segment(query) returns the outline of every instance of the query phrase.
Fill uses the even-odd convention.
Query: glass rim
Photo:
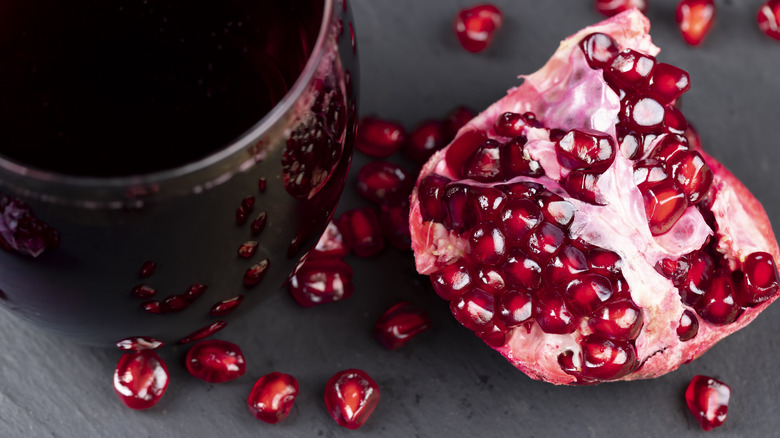
[[[0,171],[8,172],[15,177],[34,180],[40,183],[79,187],[85,189],[93,188],[97,189],[120,188],[151,184],[159,184],[201,171],[222,162],[247,148],[253,142],[278,125],[303,95],[314,76],[326,51],[326,42],[331,28],[330,23],[334,15],[334,4],[336,0],[323,0],[323,11],[316,41],[303,69],[282,99],[257,122],[225,146],[193,162],[188,162],[176,167],[145,173],[107,177],[75,175],[47,170],[18,163],[0,155]]]

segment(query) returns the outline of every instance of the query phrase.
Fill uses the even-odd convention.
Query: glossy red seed
[[[613,161],[616,151],[616,146],[612,137],[608,134],[596,130],[573,129],[567,133],[564,137],[555,144],[556,153],[559,163],[566,168],[571,169],[587,168],[594,172],[603,172]]]
[[[377,254],[385,248],[385,241],[378,218],[373,208],[367,207],[345,211],[336,223],[342,232],[347,246],[351,248],[354,254],[360,257],[369,257]]]
[[[528,117],[518,113],[509,112],[505,112],[496,119],[494,130],[497,135],[513,138],[523,135],[525,129],[528,124]]]
[[[471,208],[475,211],[478,222],[498,221],[507,200],[507,195],[499,189],[494,187],[488,187],[472,186],[469,191],[469,199],[471,203]]]
[[[499,268],[497,268],[486,266],[482,266],[476,270],[476,287],[495,296],[498,295],[506,289],[507,282],[503,274]]]
[[[710,287],[714,271],[714,263],[710,255],[705,252],[701,252],[693,256],[690,261],[690,266],[686,277],[679,290],[682,302],[690,306],[697,306],[704,294]]]
[[[416,162],[421,164],[426,162],[435,152],[442,149],[449,141],[444,123],[437,120],[427,120],[420,123],[409,136],[404,146],[403,150],[407,157]]]
[[[139,274],[141,278],[147,278],[151,276],[155,272],[157,265],[157,263],[153,261],[145,261],[142,265]]]
[[[147,409],[157,404],[167,389],[169,378],[167,367],[160,357],[153,350],[143,350],[133,353],[126,353],[122,355],[114,372],[113,383],[116,394],[125,405],[132,409]]]
[[[228,324],[224,321],[217,321],[199,329],[185,337],[179,340],[179,343],[185,344],[195,342],[201,340],[205,338],[213,335],[222,329]]]
[[[503,20],[503,16],[500,10],[495,6],[491,4],[479,4],[474,6],[462,9],[457,14],[453,26],[458,40],[463,48],[469,52],[476,53],[483,51],[490,45],[494,37],[495,32],[502,26]]]
[[[206,284],[199,283],[195,283],[188,288],[185,292],[184,295],[189,301],[193,301],[199,297],[204,293],[207,288]]]
[[[470,289],[475,280],[467,265],[462,260],[444,267],[430,276],[431,282],[436,293],[445,300],[450,301],[458,297],[466,291]]]
[[[273,372],[259,378],[254,385],[251,391],[247,402],[249,411],[254,417],[267,423],[274,424],[278,423],[283,420],[288,416],[291,409],[298,394],[299,388],[298,382],[293,376],[277,372]]]
[[[702,375],[695,375],[685,390],[685,399],[690,412],[694,415],[704,431],[709,431],[716,427],[721,426],[727,417],[728,407],[730,396],[730,387],[724,383],[720,381],[710,377]]]
[[[387,241],[394,247],[403,251],[407,251],[411,249],[411,237],[409,227],[409,207],[408,202],[400,202],[402,203],[381,206],[379,215],[380,225]]]
[[[643,12],[643,13],[647,11],[647,0],[595,0],[595,9],[600,13],[606,16],[612,16],[630,9],[636,8]]]
[[[688,257],[684,255],[676,260],[667,258],[660,260],[654,268],[660,273],[671,280],[674,286],[678,288],[682,286],[687,277],[690,266],[690,261]]]
[[[488,140],[478,147],[466,160],[463,167],[462,174],[465,178],[474,180],[480,182],[493,182],[501,179],[501,165],[500,148],[501,144],[494,140]]]
[[[262,177],[258,179],[258,190],[262,193],[264,193],[266,191],[267,183],[266,178]]]
[[[463,233],[473,227],[477,221],[476,212],[473,207],[472,197],[470,197],[471,187],[461,184],[454,183],[448,185],[445,189],[443,196],[443,205],[445,213],[445,227],[458,233]]]
[[[143,284],[135,286],[132,290],[133,295],[139,298],[151,298],[157,293],[156,289],[150,286]]]
[[[431,322],[427,314],[424,310],[405,302],[400,302],[389,308],[377,321],[374,328],[374,335],[376,340],[387,349],[394,350],[401,348],[417,335],[431,328]]]
[[[156,300],[150,300],[141,304],[141,308],[147,312],[153,314],[161,314],[165,312],[165,308],[161,302]]]
[[[637,339],[643,324],[643,316],[642,312],[635,303],[629,299],[614,299],[607,302],[602,306],[598,308],[588,320],[588,325],[595,334],[602,338],[620,341],[627,341]]]
[[[262,232],[266,225],[267,221],[267,212],[261,211],[251,223],[250,226],[250,231],[253,236],[256,236]]]
[[[487,329],[494,317],[495,313],[495,299],[493,295],[479,289],[471,289],[450,302],[450,309],[452,313],[459,322],[467,328],[473,331],[481,331]]]
[[[637,160],[642,156],[644,151],[643,144],[643,139],[641,135],[635,132],[625,129],[622,125],[618,125],[617,130],[619,147],[622,154],[627,158],[633,160]]]
[[[240,206],[236,210],[235,214],[236,224],[239,225],[243,225],[247,221],[249,213],[245,208]]]
[[[534,304],[532,295],[527,292],[512,290],[504,293],[499,297],[498,316],[501,322],[508,328],[513,328],[521,325],[530,320],[533,315]]]
[[[575,317],[567,306],[563,298],[554,291],[548,291],[545,293],[541,294],[536,297],[533,313],[533,316],[539,326],[545,333],[554,334],[562,334],[573,333],[576,328],[576,321]]]
[[[505,345],[509,338],[509,329],[499,321],[494,320],[489,326],[488,328],[480,332],[476,333],[484,342],[494,347],[499,347]]]
[[[780,280],[774,259],[769,253],[763,252],[755,252],[747,256],[743,263],[742,268],[744,275],[743,281],[739,288],[737,289],[740,303],[744,305],[754,306],[763,302],[775,295],[780,287]]]
[[[652,73],[646,92],[660,103],[664,105],[671,103],[681,96],[684,93],[690,89],[690,79],[687,72],[675,66],[665,63],[658,63]]]
[[[688,206],[688,202],[683,191],[678,188],[669,180],[665,180],[654,184],[650,184],[642,191],[647,219],[650,230],[653,235],[659,235],[668,232],[683,214]]]
[[[407,199],[412,190],[413,180],[407,172],[400,166],[394,163],[382,161],[372,161],[363,166],[358,173],[356,177],[356,187],[359,194],[370,201],[380,205],[386,203],[395,202],[403,199]]]
[[[689,146],[685,137],[677,135],[666,135],[658,141],[648,156],[650,159],[654,159],[667,164],[670,161],[678,154],[689,151]]]
[[[585,202],[596,205],[604,205],[605,202],[597,185],[599,175],[590,172],[582,169],[578,169],[570,172],[566,177],[564,181],[564,188],[574,197]]]
[[[554,223],[563,228],[568,228],[573,221],[576,210],[572,203],[551,192],[546,191],[541,193],[537,197],[537,202],[543,215],[547,221]]]
[[[354,286],[352,281],[353,271],[349,265],[340,257],[316,257],[307,260],[289,280],[288,287],[289,292],[298,304],[304,307],[309,307],[322,304],[339,301],[349,298],[354,293]]]
[[[671,170],[671,175],[674,182],[685,194],[690,202],[693,204],[699,203],[706,198],[708,194],[713,181],[713,172],[698,152],[694,151],[685,151],[677,154],[667,162],[667,168]]]
[[[349,253],[350,249],[347,247],[342,234],[337,225],[332,221],[330,221],[325,230],[318,240],[317,244],[315,246],[312,254],[318,256],[345,256]]]
[[[634,181],[640,190],[644,190],[649,186],[667,180],[669,176],[664,165],[661,161],[654,159],[644,159],[636,162],[634,166]]]
[[[250,258],[256,253],[258,245],[258,241],[246,241],[240,245],[237,251],[238,255],[243,258]]]
[[[496,224],[491,222],[479,224],[473,228],[469,239],[471,252],[471,256],[482,263],[490,265],[494,265],[503,261],[507,248],[507,243],[504,234]]]
[[[477,149],[487,141],[487,136],[483,131],[473,130],[466,130],[459,135],[449,146],[446,150],[445,159],[450,169],[462,170],[467,161]]]
[[[563,231],[558,227],[548,222],[546,222],[528,233],[520,244],[520,247],[530,256],[541,264],[546,264],[550,258],[554,256],[563,244],[566,237]]]
[[[585,56],[590,67],[596,69],[603,69],[609,67],[619,52],[619,47],[616,41],[609,35],[602,33],[592,33],[583,38],[580,42],[579,46]]]
[[[379,386],[368,374],[361,370],[355,369],[348,369],[337,373],[330,378],[326,384],[324,398],[327,411],[338,424],[348,429],[356,429],[362,426],[369,418],[378,404],[380,396]]]
[[[212,383],[221,383],[241,377],[246,372],[246,363],[241,349],[236,344],[221,340],[206,340],[193,345],[187,353],[185,360],[186,368],[193,377]]]
[[[665,111],[664,107],[657,101],[650,97],[637,94],[626,97],[621,104],[621,109],[619,116],[621,123],[625,123],[628,128],[643,133],[660,132],[663,126]]]
[[[181,311],[185,309],[189,306],[190,302],[184,295],[173,295],[166,297],[163,301],[164,312],[177,312]]]
[[[529,181],[522,181],[508,184],[500,184],[495,187],[501,190],[511,198],[518,199],[530,199],[534,197],[538,194],[544,192],[544,187],[540,184]]]
[[[780,0],[768,0],[760,6],[757,16],[757,24],[759,29],[768,36],[776,40],[780,41]]]
[[[420,210],[423,221],[433,221],[439,223],[443,223],[445,219],[445,211],[442,204],[444,197],[445,188],[450,181],[448,178],[438,175],[432,174],[425,177],[420,183],[418,190],[418,197],[420,206]]]
[[[259,262],[255,264],[248,268],[243,277],[243,282],[246,287],[251,287],[256,285],[260,283],[265,276],[268,271],[270,265],[270,261],[266,259]]]
[[[681,0],[676,7],[675,18],[679,29],[685,42],[692,46],[697,46],[701,44],[711,29],[716,13],[716,8],[714,0]]]
[[[737,300],[731,272],[723,268],[718,268],[713,275],[712,281],[710,286],[705,292],[701,300],[698,304],[696,308],[697,313],[706,321],[712,324],[721,325],[731,324],[741,315],[742,311]]]
[[[582,251],[571,245],[565,245],[548,263],[545,268],[545,285],[565,285],[589,269],[588,261]]]
[[[609,278],[610,277],[620,274],[622,267],[622,260],[619,255],[611,251],[601,248],[593,248],[587,251],[588,264],[591,272],[602,275]]]
[[[564,294],[568,306],[572,311],[584,316],[590,315],[600,306],[611,297],[613,292],[611,283],[607,278],[598,274],[584,274],[570,281],[566,287]]]
[[[600,338],[596,336],[589,336],[581,342],[583,360],[582,361],[582,375],[586,378],[603,381],[615,380],[628,374],[636,368],[637,364],[637,360],[635,347],[631,343]]]
[[[647,55],[632,49],[623,49],[613,60],[608,69],[605,70],[605,78],[614,83],[621,89],[627,91],[641,88],[648,84],[655,68],[656,60],[653,56]]]
[[[473,110],[465,106],[458,106],[451,111],[445,118],[444,123],[446,143],[450,142],[456,135],[460,129],[476,116],[476,112]]]
[[[683,135],[687,128],[687,121],[685,117],[679,109],[673,105],[669,105],[669,104],[664,107],[664,119],[663,123],[665,132],[672,134]]]
[[[367,155],[378,158],[386,158],[398,151],[405,141],[406,135],[404,128],[398,123],[391,121],[385,120],[372,116],[366,116],[360,120],[357,131],[355,143],[355,147],[361,152]]]
[[[222,316],[230,313],[236,309],[242,302],[244,298],[243,295],[237,295],[237,296],[223,300],[213,305],[210,311],[210,316]]]
[[[504,179],[510,179],[517,176],[532,176],[536,177],[544,175],[544,171],[541,165],[538,161],[531,159],[529,155],[525,152],[524,147],[527,139],[523,136],[513,138],[499,147],[499,159],[501,171],[500,173]]]
[[[538,290],[542,284],[542,269],[537,262],[529,257],[518,249],[513,249],[509,254],[506,261],[503,266],[504,277],[510,286],[521,290],[532,291]]]
[[[146,336],[139,336],[137,337],[128,337],[117,342],[116,345],[120,350],[127,351],[153,350],[163,346],[164,342],[154,338]]]
[[[507,203],[500,215],[500,225],[509,242],[513,244],[521,241],[528,233],[539,225],[543,221],[544,217],[538,206],[532,201],[528,199],[511,199]]]
[[[682,343],[694,338],[698,333],[699,324],[696,314],[690,310],[685,310],[680,318],[679,324],[676,330],[678,337]]]

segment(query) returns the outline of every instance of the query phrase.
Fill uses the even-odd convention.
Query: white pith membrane
[[[686,342],[681,342],[676,331],[685,307],[671,281],[653,268],[661,259],[676,259],[702,247],[713,232],[697,208],[691,205],[671,229],[662,235],[653,236],[648,225],[642,195],[634,182],[632,161],[618,151],[612,164],[599,178],[597,185],[605,205],[588,204],[567,195],[558,181],[570,171],[559,166],[554,142],[549,141],[549,130],[526,127],[523,134],[528,138],[525,152],[543,167],[545,176],[538,178],[520,177],[495,183],[482,183],[461,179],[446,163],[447,148],[436,153],[422,169],[417,184],[432,173],[475,186],[489,186],[526,180],[543,184],[546,189],[561,195],[575,206],[576,214],[568,232],[570,239],[579,238],[590,244],[613,251],[622,258],[622,273],[630,288],[631,299],[641,308],[644,324],[635,343],[639,368],[618,380],[653,378],[669,372],[699,356],[719,340],[749,323],[778,296],[745,310],[735,322],[727,325],[713,325],[699,317],[698,335]],[[580,31],[564,41],[545,66],[534,74],[523,76],[524,82],[461,128],[455,140],[470,130],[478,130],[504,144],[509,138],[494,135],[493,128],[499,116],[506,112],[523,113],[531,111],[546,128],[599,130],[616,137],[615,123],[620,106],[619,96],[605,83],[602,70],[590,68],[578,45],[582,37],[600,31],[613,37],[622,49],[629,48],[654,56],[661,50],[650,41],[648,20],[637,10],[631,10]],[[709,197],[718,229],[717,250],[724,254],[732,270],[739,268],[746,256],[764,250],[780,261],[780,254],[769,222],[761,205],[735,177],[706,153],[700,152],[715,175]],[[523,326],[513,329],[506,345],[494,348],[530,377],[558,384],[574,384],[578,378],[562,371],[558,356],[570,349],[577,358],[581,348],[578,342],[591,331],[584,319],[573,334],[545,334],[535,321],[530,331]],[[416,188],[411,197],[410,228],[418,273],[429,275],[462,258],[469,250],[469,233],[459,234],[434,221],[423,222]],[[646,155],[662,137],[645,150]]]

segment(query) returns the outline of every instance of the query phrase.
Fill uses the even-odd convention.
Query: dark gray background
[[[779,437],[777,361],[780,327],[780,305],[772,306],[751,325],[721,342],[695,362],[656,380],[578,388],[554,386],[529,379],[453,320],[444,302],[429,291],[415,274],[411,255],[389,249],[372,260],[349,259],[356,272],[355,296],[343,302],[303,310],[282,290],[267,300],[267,305],[228,326],[218,337],[241,345],[249,366],[245,377],[217,386],[192,378],[181,365],[186,347],[177,347],[161,352],[171,371],[171,385],[160,403],[150,411],[136,412],[123,407],[112,391],[111,376],[120,352],[83,347],[37,331],[3,312],[0,322],[0,437],[83,436],[159,437],[260,436],[276,437],[337,436],[433,437],[498,436],[536,437],[555,436],[700,436],[703,432],[684,406],[683,391],[691,376],[701,373],[720,378],[733,388],[727,423],[708,436]],[[542,65],[562,38],[600,19],[589,0],[496,0],[505,13],[505,24],[490,50],[476,56],[460,49],[451,31],[451,19],[465,1],[401,0],[353,0],[362,73],[362,112],[399,120],[409,128],[425,117],[441,117],[459,103],[481,108],[503,95],[519,73],[530,73]],[[761,0],[719,1],[716,24],[702,48],[688,48],[678,35],[673,18],[676,1],[651,0],[652,39],[663,49],[659,59],[689,70],[694,88],[683,97],[685,114],[699,128],[705,148],[726,164],[757,195],[776,224],[780,224],[780,185],[776,181],[780,159],[778,123],[780,44],[762,35],[755,26],[755,14]],[[323,407],[323,385],[334,372],[351,367],[363,368],[377,380],[382,390],[380,405],[364,427],[351,433],[333,423]],[[256,378],[276,369],[297,376],[301,390],[290,417],[274,427],[256,420],[246,412],[246,398]],[[394,353],[383,349],[372,339],[372,324],[385,309],[402,298],[429,310],[435,328]],[[350,184],[339,210],[362,205]],[[358,154],[352,174],[367,160]]]

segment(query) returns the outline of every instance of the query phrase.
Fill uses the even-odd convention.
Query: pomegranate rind
[[[619,254],[624,262],[623,273],[630,287],[632,300],[642,309],[644,326],[636,341],[637,369],[615,380],[630,380],[659,377],[698,357],[720,340],[748,324],[778,296],[745,310],[733,324],[713,325],[700,318],[699,332],[694,339],[682,342],[676,332],[680,317],[686,309],[670,279],[659,274],[653,267],[663,258],[675,259],[702,247],[714,233],[696,208],[690,207],[667,233],[653,237],[648,227],[640,192],[636,185],[625,187],[625,181],[633,181],[631,161],[618,153],[613,163],[598,181],[599,188],[609,201],[611,211],[573,199],[577,213],[570,229],[571,236]],[[600,32],[610,35],[620,46],[655,56],[661,50],[652,43],[649,34],[650,22],[637,10],[630,10],[579,31],[562,42],[549,61],[538,72],[521,77],[524,81],[460,129],[456,139],[474,130],[491,133],[496,119],[505,112],[534,112],[546,127],[600,130],[616,137],[614,121],[620,108],[619,96],[604,82],[602,70],[589,68],[578,46],[580,40],[591,33]],[[751,252],[765,251],[780,261],[780,252],[768,218],[760,203],[741,182],[714,158],[700,151],[715,175],[709,195],[720,238],[717,247],[734,271]],[[537,324],[512,329],[507,343],[494,348],[529,377],[557,384],[578,384],[577,378],[563,371],[557,357],[567,350],[582,351],[577,338],[569,334],[559,335],[544,333]],[[416,188],[411,196],[410,229],[417,271],[429,275],[467,255],[469,251],[468,239],[438,223],[423,221]],[[526,151],[545,168],[546,177],[536,178],[517,177],[511,181],[529,180],[542,183],[553,193],[565,193],[558,181],[569,172],[558,164],[546,130],[526,127]],[[434,154],[420,172],[417,185],[431,173],[458,180],[459,169],[451,169],[446,161],[449,146]],[[581,99],[567,99],[576,92]],[[473,186],[489,185],[469,181]]]

